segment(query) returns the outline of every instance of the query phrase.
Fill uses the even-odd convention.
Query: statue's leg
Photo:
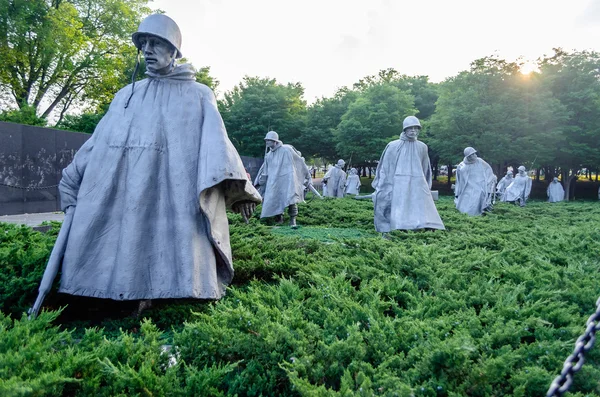
[[[145,300],[140,300],[138,306],[137,310],[134,311],[133,316],[134,317],[139,318],[142,312],[147,309],[152,307],[152,301],[149,299]]]
[[[283,224],[284,218],[283,219],[283,214],[280,214],[275,216],[275,220],[277,224]]]
[[[296,227],[297,229],[296,218],[298,214],[298,208],[297,204],[293,204],[288,207],[288,213],[290,217],[290,226],[295,229]]]

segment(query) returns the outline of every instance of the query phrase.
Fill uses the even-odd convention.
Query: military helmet
[[[345,166],[345,161],[343,159],[339,159],[337,163],[338,166],[343,167]]]
[[[165,40],[175,47],[177,51],[176,58],[182,58],[182,54],[180,50],[181,46],[182,38],[181,32],[178,26],[172,19],[165,15],[161,14],[152,14],[145,18],[140,24],[137,31],[132,36],[132,40],[136,47],[141,51],[140,37],[147,35],[155,36]]]
[[[513,175],[513,171],[509,171],[511,170],[507,171],[507,175],[511,175],[512,176]]]
[[[264,139],[265,140],[270,140],[278,142],[282,142],[279,140],[278,133],[274,131],[269,131],[266,135]]]
[[[527,169],[523,166],[519,166],[518,169],[518,171],[522,171],[525,172],[526,170]]]
[[[421,125],[418,119],[414,116],[409,116],[405,118],[403,122],[403,131],[407,129],[409,127],[416,126],[420,128],[418,129],[421,129]]]
[[[464,149],[464,156],[467,157],[472,154],[478,152],[472,147],[468,147]]]

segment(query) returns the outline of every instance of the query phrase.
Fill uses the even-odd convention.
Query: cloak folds
[[[494,192],[495,178],[493,171],[489,164],[480,158],[476,158],[475,161],[469,162],[466,157],[458,166],[456,171],[455,200],[456,208],[463,213],[474,216],[481,215],[485,209],[491,206]]]
[[[119,91],[93,134],[76,155],[73,161],[63,172],[60,188],[63,211],[74,206],[73,219],[63,260],[60,293],[123,300],[167,298],[194,298],[217,299],[224,295],[224,286],[232,280],[233,272],[228,223],[225,208],[239,201],[248,200],[260,203],[260,196],[249,182],[238,154],[228,138],[212,92],[209,88],[194,81],[194,70],[188,65],[181,65],[165,76],[153,76],[136,83],[128,108],[125,104],[131,94],[131,85]]]
[[[426,228],[439,229],[445,229],[437,210],[430,191],[431,183],[431,168],[426,145],[422,142],[415,140],[409,140],[403,132],[400,138],[388,144],[383,153],[377,168],[376,175],[372,185],[375,190],[373,197],[375,216],[375,227],[378,232],[387,232],[398,229],[410,230]]]
[[[506,201],[506,188],[512,183],[513,179],[512,175],[506,175],[499,181],[496,187],[497,191],[497,194],[501,195],[500,196],[500,201]]]
[[[304,201],[304,191],[305,187],[311,180],[310,172],[303,159],[293,146],[285,144],[278,143],[276,147],[271,150],[265,155],[265,159],[255,179],[255,186],[263,185],[265,189],[261,214],[261,218],[274,216],[282,214],[289,205],[296,204]]]
[[[513,180],[510,185],[506,188],[505,195],[506,200],[504,201],[512,202],[520,200],[523,206],[525,202],[529,197],[532,186],[531,178],[527,175],[523,176],[519,174],[513,178]]]
[[[330,197],[339,198],[344,198],[344,190],[346,183],[346,174],[340,167],[334,166],[324,175],[323,180],[326,181],[327,187],[327,192],[326,196]]]
[[[548,202],[559,202],[564,200],[564,189],[561,183],[557,181],[557,182],[552,181],[548,186],[547,189]]]
[[[348,176],[346,184],[346,189],[345,193],[348,194],[358,195],[361,184],[359,175],[355,174],[351,174],[353,175]]]

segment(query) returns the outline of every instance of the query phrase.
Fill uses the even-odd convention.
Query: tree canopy
[[[148,0],[0,0],[0,90],[11,93],[12,104],[20,108],[32,106],[41,117],[46,117],[55,110],[64,113],[73,105],[85,101],[93,103],[105,100],[107,95],[112,97],[115,91],[109,88],[121,82],[121,74],[128,60],[134,57],[135,53],[130,42],[131,33],[135,31],[142,17],[151,11],[147,6]]]

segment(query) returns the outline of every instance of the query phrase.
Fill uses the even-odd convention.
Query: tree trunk
[[[452,164],[448,164],[448,177],[447,184],[449,188],[451,185],[451,179],[453,167]]]

